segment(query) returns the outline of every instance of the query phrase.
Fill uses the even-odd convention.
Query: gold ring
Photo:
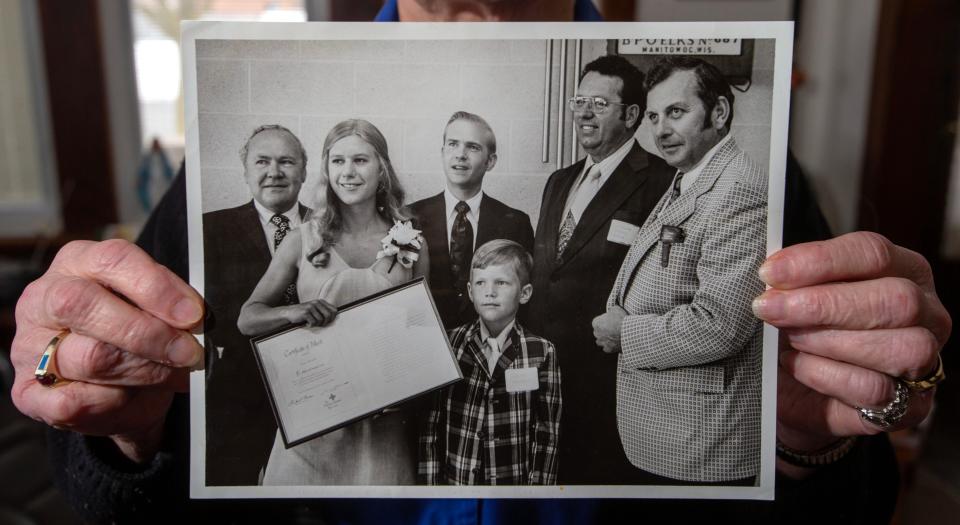
[[[60,376],[55,363],[55,354],[63,340],[71,333],[69,329],[64,329],[50,340],[45,349],[36,368],[35,375],[37,381],[42,385],[48,387],[52,387],[62,385],[71,381]]]
[[[923,392],[932,389],[939,383],[945,380],[946,377],[943,366],[942,358],[938,353],[938,364],[935,371],[926,377],[915,381],[903,379],[902,381],[912,390],[916,392]]]

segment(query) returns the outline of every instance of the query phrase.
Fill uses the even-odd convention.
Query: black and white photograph
[[[185,23],[183,33],[190,280],[208,307],[202,335],[206,366],[191,373],[191,496],[202,498],[247,497],[714,498],[773,499],[777,331],[755,317],[750,304],[765,288],[757,269],[781,245],[792,23],[458,24],[259,24]]]

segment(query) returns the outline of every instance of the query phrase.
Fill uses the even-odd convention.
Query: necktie
[[[473,253],[473,245],[474,235],[472,226],[467,217],[470,207],[466,202],[461,201],[456,204],[455,209],[457,214],[454,220],[451,233],[450,253],[451,259],[451,267],[457,292],[461,294],[465,292],[466,283],[469,278],[471,260]]]
[[[556,258],[558,263],[562,259],[562,255],[570,239],[571,239],[576,226],[576,221],[573,215],[572,211],[568,211],[562,224],[558,237],[557,254]]]
[[[289,222],[289,218],[281,214],[274,214],[269,221],[278,228],[274,233],[274,241],[273,246],[275,251],[290,230]],[[297,304],[298,300],[296,289],[296,283],[292,283],[284,290],[284,303],[288,305]]]
[[[500,352],[498,343],[496,338],[491,337],[486,339],[486,340],[482,347],[488,365],[488,369],[492,375],[498,361]]]
[[[588,205],[598,191],[599,180],[601,173],[598,164],[593,164],[575,189],[575,195],[561,225],[558,236],[557,251],[557,262],[561,261],[563,252],[571,239],[577,224],[576,213],[582,215]]]
[[[274,214],[269,221],[277,228],[274,234],[274,240],[273,247],[275,251],[290,229],[289,224],[289,218],[281,214]]]
[[[674,202],[680,196],[681,192],[681,181],[684,174],[683,172],[678,172],[675,178],[669,202],[670,203]]]

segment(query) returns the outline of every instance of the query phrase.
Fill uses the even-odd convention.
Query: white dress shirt
[[[489,348],[489,352],[484,348],[484,352],[487,359],[488,369],[492,373],[507,342],[508,335],[515,325],[515,319],[508,324],[500,333],[497,337],[493,337],[490,333],[482,319],[480,319],[480,332],[481,338]]]
[[[597,163],[588,154],[584,167],[570,191],[567,198],[562,217],[566,217],[568,212],[572,213],[575,220],[579,223],[582,215],[589,204],[631,150],[636,141],[632,135],[623,145],[610,155]],[[600,173],[599,177],[584,180],[594,164],[599,166]],[[562,227],[562,222],[558,227]]]

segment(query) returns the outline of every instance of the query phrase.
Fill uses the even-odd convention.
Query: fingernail
[[[784,277],[782,267],[783,266],[776,260],[772,258],[764,262],[757,271],[760,278],[765,284],[773,286],[776,283],[781,282]]]
[[[783,294],[773,290],[769,290],[755,299],[752,304],[752,308],[755,315],[759,318],[768,321],[776,321],[781,319],[785,316],[786,310],[786,298]]]
[[[187,324],[192,324],[198,322],[202,315],[202,310],[194,299],[188,298],[183,298],[175,304],[172,310],[172,316],[176,321]]]
[[[197,365],[202,357],[202,349],[193,337],[188,335],[180,335],[169,344],[167,350],[167,358],[174,366],[192,367]]]

